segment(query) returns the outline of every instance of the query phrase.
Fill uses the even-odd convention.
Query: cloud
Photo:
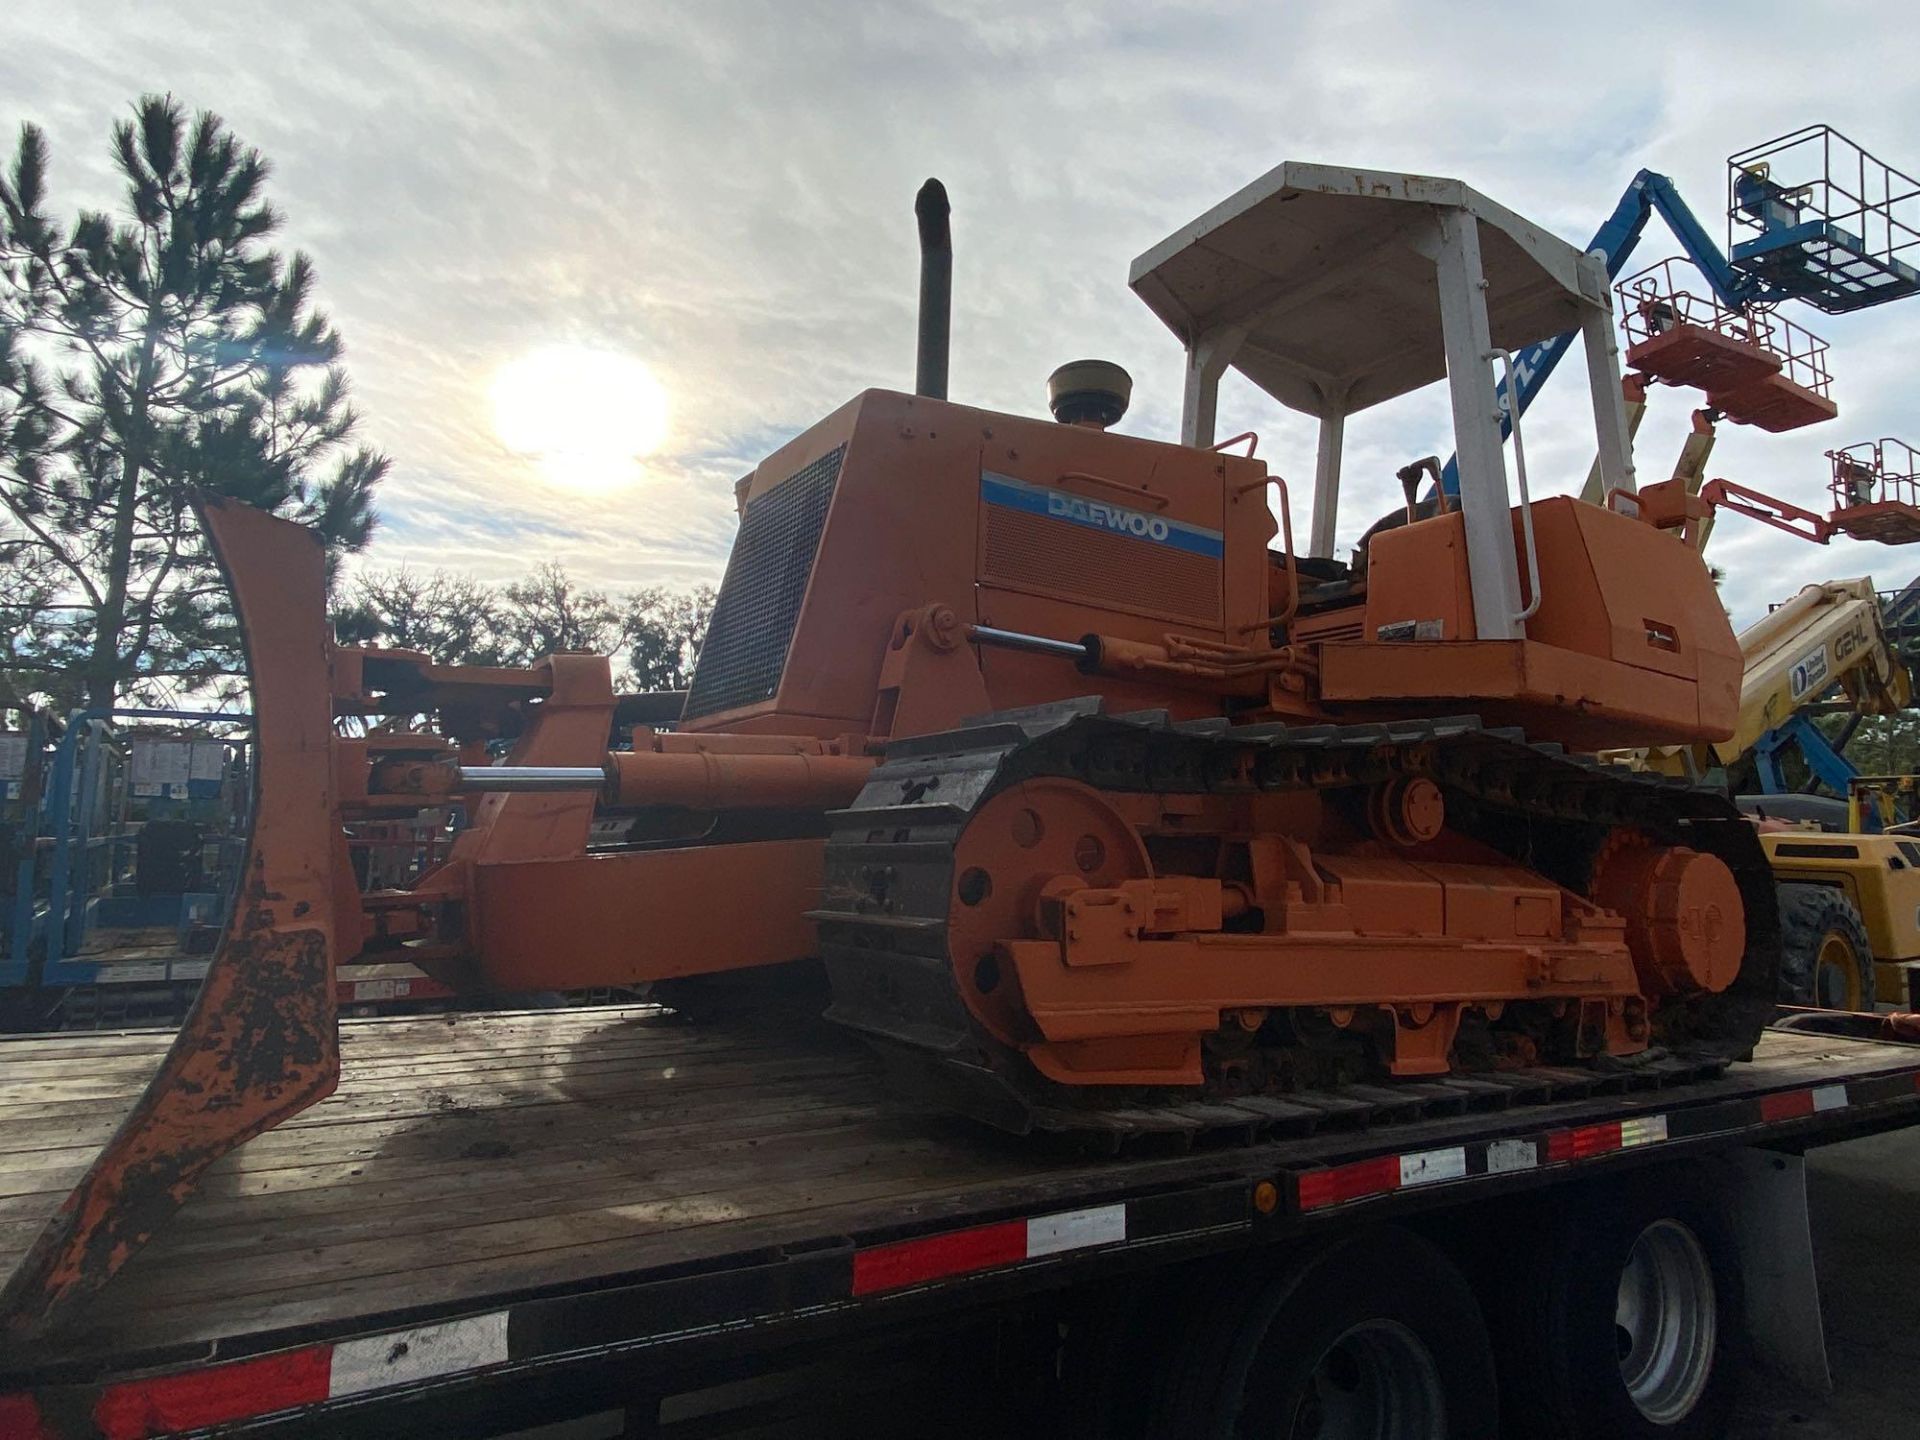
[[[1561,0],[1471,7],[1394,4],[1013,4],[717,0],[680,4],[373,3],[262,8],[30,0],[14,6],[0,68],[5,115],[49,128],[62,204],[114,199],[104,131],[136,94],[157,89],[219,112],[272,159],[286,242],[310,250],[342,334],[368,436],[396,457],[373,561],[506,575],[552,557],[598,585],[716,578],[733,531],[732,482],[759,457],[866,385],[910,385],[916,261],[910,198],[928,173],[944,178],[956,203],[955,398],[1040,414],[1046,373],[1087,353],[1117,359],[1136,375],[1133,432],[1166,436],[1178,429],[1180,347],[1124,287],[1130,259],[1284,157],[1453,174],[1581,243],[1640,165],[1671,173],[1714,229],[1728,152],[1817,117],[1893,157],[1920,163],[1920,80],[1877,66],[1872,86],[1832,83],[1861,71],[1863,35],[1888,51],[1920,35],[1914,19],[1873,4],[1747,6],[1742,33],[1766,36],[1766,85],[1730,59],[1722,7],[1674,5],[1606,17]],[[558,342],[626,350],[650,364],[673,396],[673,433],[638,485],[609,497],[559,493],[494,438],[486,396],[496,370],[516,356]],[[1902,306],[1828,321],[1842,421],[1779,437],[1725,427],[1713,472],[1808,502],[1824,494],[1824,450],[1860,437],[1915,431],[1902,355],[1919,316]],[[1901,583],[1920,565],[1876,545],[1815,547],[1730,519],[1713,542],[1735,618],[1749,620],[1808,580],[1858,572]],[[1398,465],[1451,447],[1439,397],[1422,395],[1356,418],[1350,428],[1342,543],[1394,503]],[[1592,452],[1577,352],[1527,426],[1540,490],[1578,489]],[[1306,507],[1314,431],[1246,385],[1224,390],[1221,433],[1253,428]],[[1641,434],[1643,474],[1677,453],[1693,398],[1662,392]],[[1656,233],[1642,250],[1649,261],[1673,248]]]

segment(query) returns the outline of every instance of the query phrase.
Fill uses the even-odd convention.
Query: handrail
[[[1157,509],[1166,509],[1171,503],[1170,497],[1143,486],[1135,486],[1093,473],[1081,471],[1068,471],[1060,475],[1060,481],[1076,480],[1086,483],[1104,486],[1135,498],[1147,500]]]
[[[1509,401],[1507,406],[1515,458],[1516,480],[1519,494],[1521,523],[1531,600],[1513,616],[1515,621],[1524,622],[1537,612],[1541,603],[1541,582],[1526,467],[1519,407]],[[1515,395],[1514,358],[1511,350],[1501,349],[1494,352],[1503,359],[1506,371],[1507,396]]]
[[[1277,474],[1271,474],[1261,480],[1239,487],[1235,494],[1244,494],[1273,485],[1278,487],[1281,511],[1284,569],[1288,579],[1289,597],[1285,609],[1259,621],[1238,627],[1234,633],[1243,634],[1270,629],[1287,623],[1297,614],[1300,601],[1299,573],[1293,545],[1288,488],[1283,478]]]

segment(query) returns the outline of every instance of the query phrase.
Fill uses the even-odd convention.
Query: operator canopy
[[[1284,405],[1310,414],[1351,413],[1444,378],[1446,371],[1439,294],[1434,280],[1438,208],[1462,209],[1476,218],[1493,345],[1510,351],[1581,327],[1583,311],[1609,303],[1605,293],[1583,288],[1579,251],[1457,180],[1286,161],[1135,260],[1129,277],[1132,288],[1192,351],[1212,339],[1225,340],[1234,366]]]

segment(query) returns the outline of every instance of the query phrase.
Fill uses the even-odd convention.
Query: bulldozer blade
[[[232,911],[191,1012],[141,1099],[46,1226],[0,1293],[0,1326],[14,1343],[53,1325],[113,1276],[184,1202],[209,1166],[236,1147],[333,1092],[340,1072],[333,975],[338,907],[337,822],[332,773],[332,727],[323,548],[311,531],[234,502],[201,497],[195,506],[231,590],[248,661],[254,718],[254,822]]]

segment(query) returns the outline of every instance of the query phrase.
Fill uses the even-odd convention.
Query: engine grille
[[[777,690],[844,456],[844,444],[747,503],[694,674],[684,714],[689,718],[728,710],[770,699]]]

